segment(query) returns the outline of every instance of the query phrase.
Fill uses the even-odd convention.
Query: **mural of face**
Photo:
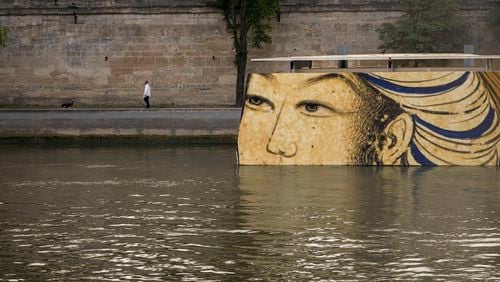
[[[287,74],[254,74],[250,79],[247,91],[247,98],[240,126],[238,141],[239,162],[243,165],[342,165],[375,164],[379,163],[399,165],[411,139],[412,123],[410,116],[400,110],[396,104],[364,85],[358,77],[352,74],[300,74],[300,76]]]
[[[299,73],[252,74],[248,83],[247,98],[240,124],[238,143],[239,164],[244,165],[465,165],[500,165],[500,73],[490,72],[448,71],[443,72],[325,73],[321,74]]]

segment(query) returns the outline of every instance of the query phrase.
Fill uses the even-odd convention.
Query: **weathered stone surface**
[[[142,89],[144,80],[152,81],[152,103],[157,106],[182,105],[232,105],[234,101],[234,79],[237,73],[233,64],[232,39],[227,31],[221,14],[210,8],[205,7],[202,0],[168,1],[150,0],[70,0],[46,1],[6,0],[0,2],[0,25],[10,27],[8,46],[0,50],[0,106],[8,107],[39,106],[54,107],[67,100],[74,100],[78,107],[106,106],[111,107],[133,107],[142,104]],[[272,43],[259,50],[251,50],[250,57],[259,57],[337,54],[339,46],[347,46],[349,53],[380,53],[376,30],[382,23],[396,20],[400,16],[397,1],[385,0],[286,0],[278,21],[273,19]],[[494,40],[487,22],[491,1],[468,1],[462,12],[472,24],[474,37],[471,43],[475,46],[476,53],[489,54],[500,53],[500,44]],[[288,71],[288,64],[259,64],[249,63],[248,72]],[[73,14],[66,7],[73,2],[78,6],[78,24],[74,24]]]
[[[211,138],[230,138],[234,140],[237,135],[241,109],[233,108],[215,109],[164,109],[96,110],[76,110],[72,109],[64,110],[0,110],[0,138],[25,137],[89,137],[93,136],[108,137],[132,137],[147,138],[156,137],[165,139],[206,137]]]

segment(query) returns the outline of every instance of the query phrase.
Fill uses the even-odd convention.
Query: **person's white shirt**
[[[151,88],[148,82],[146,85],[145,83],[144,94],[143,96],[146,97],[150,97],[151,95]]]

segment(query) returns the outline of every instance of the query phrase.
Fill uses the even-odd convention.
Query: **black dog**
[[[72,101],[68,103],[63,103],[61,106],[61,107],[66,108],[72,108],[74,104],[74,101]]]

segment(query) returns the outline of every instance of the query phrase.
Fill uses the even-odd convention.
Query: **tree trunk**
[[[236,94],[236,98],[235,105],[237,107],[243,107],[245,99],[245,86],[246,70],[248,50],[248,43],[247,38],[249,30],[247,15],[247,0],[241,0],[240,12],[239,15],[240,29],[239,38],[235,38],[237,44],[235,44],[236,48],[237,72]]]
[[[245,85],[246,71],[247,57],[246,53],[240,57],[238,63],[237,68],[237,72],[236,93],[236,99],[235,106],[238,107],[243,107],[245,99]]]

